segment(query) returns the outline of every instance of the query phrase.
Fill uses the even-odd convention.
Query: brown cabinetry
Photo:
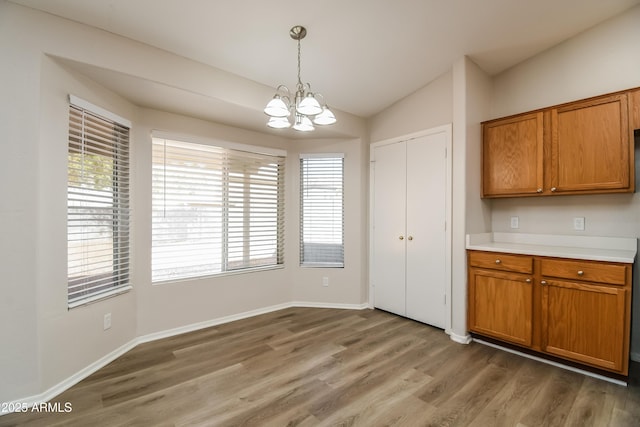
[[[521,346],[542,353],[624,375],[628,373],[631,295],[631,264],[567,259],[475,251],[468,251],[469,271],[469,290],[468,325],[471,332]]]
[[[482,179],[484,196],[495,196],[532,195],[542,191],[543,185],[543,112],[538,112],[495,121],[485,124],[483,128],[483,171]]]
[[[469,326],[471,330],[520,345],[528,346],[532,345],[532,275],[533,262],[531,257],[519,257],[511,255],[474,252],[470,254],[470,263],[473,267],[470,272],[469,291]],[[495,302],[502,301],[501,305]]]
[[[638,91],[629,91],[570,103],[483,123],[482,196],[490,197],[543,196],[565,194],[583,194],[634,191],[634,163],[633,134],[640,101]]]

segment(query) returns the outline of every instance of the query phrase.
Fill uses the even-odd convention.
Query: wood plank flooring
[[[636,380],[627,388],[551,366],[476,343],[461,345],[453,342],[440,330],[378,310],[354,310],[291,308],[141,345],[137,347],[57,397],[53,402],[72,403],[71,413],[41,413],[11,414],[0,417],[0,425],[58,426],[412,426],[640,426],[640,387]],[[632,376],[638,374],[634,363]]]

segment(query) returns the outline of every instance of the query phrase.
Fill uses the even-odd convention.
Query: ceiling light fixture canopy
[[[312,93],[310,83],[303,84],[301,78],[301,45],[300,40],[306,36],[307,30],[301,26],[294,26],[289,33],[291,38],[297,41],[298,52],[297,61],[297,75],[298,79],[294,98],[292,103],[291,92],[286,85],[279,85],[274,96],[263,110],[270,118],[267,123],[268,127],[279,129],[291,127],[292,123],[287,118],[293,115],[293,129],[304,132],[315,130],[313,125],[330,125],[336,122],[335,116],[324,101],[324,97],[319,93]]]

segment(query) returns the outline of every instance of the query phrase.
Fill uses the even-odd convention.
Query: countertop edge
[[[538,256],[578,259],[596,261],[613,262],[633,264],[637,253],[636,249],[630,249],[634,240],[637,244],[637,239],[617,238],[611,238],[612,241],[618,240],[624,244],[617,248],[610,245],[604,245],[604,248],[531,244],[527,243],[521,239],[517,242],[507,242],[493,241],[493,233],[480,233],[482,234],[467,235],[466,249],[493,252],[498,252]],[[576,242],[575,236],[570,236],[572,244]],[[549,241],[558,241],[558,238],[563,236],[556,236]],[[532,241],[539,242],[538,238]],[[534,237],[539,237],[543,235],[537,235]]]

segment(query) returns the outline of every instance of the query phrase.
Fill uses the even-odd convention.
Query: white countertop
[[[474,250],[543,256],[626,263],[634,263],[637,251],[637,238],[631,238],[552,235],[509,233],[494,233],[471,234],[466,236],[466,248]]]

